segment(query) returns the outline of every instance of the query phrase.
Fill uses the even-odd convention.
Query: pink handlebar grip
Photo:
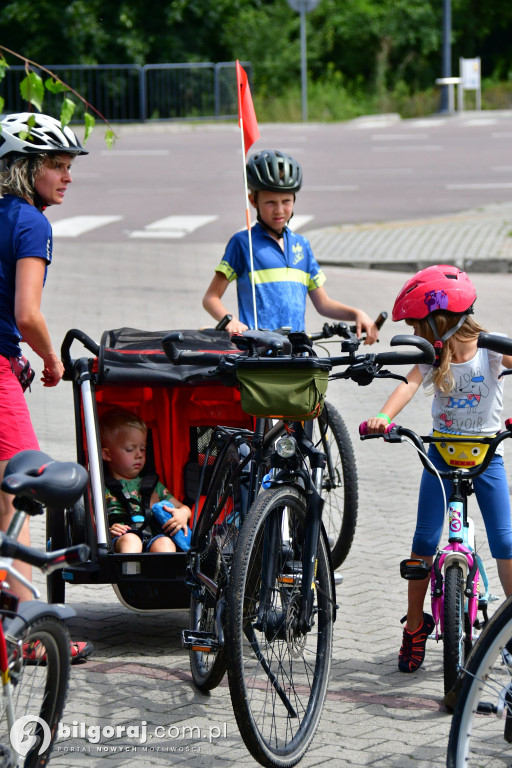
[[[364,436],[368,434],[368,432],[367,421],[363,421],[359,426],[359,434],[362,436]]]

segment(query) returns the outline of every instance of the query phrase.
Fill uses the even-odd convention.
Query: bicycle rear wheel
[[[233,474],[239,463],[240,458],[236,448],[231,442],[218,459],[198,523],[197,548],[199,559],[195,562],[202,574],[207,577],[208,582],[198,580],[192,592],[190,614],[190,629],[204,639],[203,646],[199,642],[190,653],[190,662],[193,681],[199,690],[208,691],[218,686],[224,677],[226,669],[223,641],[224,598],[231,561],[238,534],[244,500],[239,476]],[[209,523],[216,521],[213,527]]]
[[[444,581],[444,620],[443,643],[444,685],[445,694],[449,693],[455,684],[459,669],[464,665],[465,651],[465,626],[463,574],[461,567],[454,563],[447,568]]]
[[[506,646],[512,638],[512,598],[508,598],[493,616],[476,643],[463,675],[451,726],[447,756],[447,768],[510,768],[512,753],[512,655],[506,651]]]
[[[322,519],[331,545],[331,553],[334,569],[339,568],[346,558],[350,550],[355,533],[358,509],[358,483],[355,457],[349,433],[341,416],[331,403],[325,402],[320,417],[313,422],[313,443],[327,455],[327,463],[323,478],[322,496],[325,502]]]
[[[306,500],[297,488],[281,487],[262,493],[252,507],[241,532],[234,557],[228,601],[228,620],[226,634],[229,684],[233,707],[242,738],[254,758],[263,765],[284,768],[295,765],[304,755],[317,729],[327,689],[332,651],[333,617],[335,595],[326,542],[321,538],[317,554],[317,568],[314,589],[314,624],[310,632],[301,632],[296,626],[301,604],[302,547],[305,532]],[[263,571],[267,574],[268,590],[261,589]]]
[[[25,768],[41,768],[47,764],[57,733],[57,727],[63,712],[68,687],[70,666],[70,639],[66,626],[53,616],[42,616],[26,624],[16,637],[16,642],[7,639],[7,646],[13,697],[14,719],[18,723],[17,732],[22,748],[13,765]],[[6,712],[3,707],[0,722],[0,742],[10,745],[14,754],[16,746],[11,741]]]

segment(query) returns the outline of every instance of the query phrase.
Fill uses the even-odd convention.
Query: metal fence
[[[236,117],[238,113],[235,62],[204,62],[191,64],[113,65],[43,65],[95,107],[110,122],[138,122],[150,120],[186,120],[223,119]],[[20,95],[19,84],[26,74],[24,66],[12,66],[7,70],[0,92],[5,99],[4,112],[18,112],[27,110],[27,105]],[[44,110],[51,114],[59,114],[63,96],[45,91]],[[77,105],[73,121],[80,121],[85,108],[80,100],[74,99]],[[241,62],[251,79],[252,68],[250,62]],[[45,72],[32,67],[45,80],[48,76]]]

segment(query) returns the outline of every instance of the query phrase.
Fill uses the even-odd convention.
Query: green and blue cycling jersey
[[[284,251],[278,242],[257,222],[252,228],[252,240],[255,288],[258,323],[259,328],[272,330],[282,326],[290,326],[293,331],[304,331],[307,293],[323,285],[326,278],[313,255],[309,240],[287,228],[284,232]],[[239,319],[251,329],[255,329],[248,231],[240,231],[229,240],[222,262],[216,268],[216,272],[222,273],[230,282],[237,280],[237,290]]]

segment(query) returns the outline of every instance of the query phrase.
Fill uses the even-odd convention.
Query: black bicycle
[[[191,628],[183,633],[183,646],[190,651],[193,680],[202,691],[210,690],[220,683],[227,667],[231,698],[240,732],[249,751],[263,766],[293,766],[304,756],[318,725],[327,689],[331,660],[333,624],[336,614],[335,580],[327,537],[322,522],[323,501],[322,496],[326,456],[311,440],[309,424],[319,414],[329,378],[349,378],[366,385],[378,377],[398,377],[382,369],[384,365],[433,361],[433,350],[427,342],[414,336],[396,337],[391,344],[417,347],[413,350],[357,355],[352,349],[340,357],[316,358],[306,334],[291,334],[287,337],[251,331],[232,337],[242,354],[225,355],[177,352],[174,333],[162,341],[169,360],[188,365],[212,363],[213,375],[230,385],[239,380],[243,409],[257,417],[254,431],[219,427],[214,430],[201,461],[205,472],[214,457],[213,473],[201,511],[194,523],[186,580],[191,590]],[[331,374],[333,368],[344,365],[345,371]],[[201,491],[195,506],[200,507]]]

